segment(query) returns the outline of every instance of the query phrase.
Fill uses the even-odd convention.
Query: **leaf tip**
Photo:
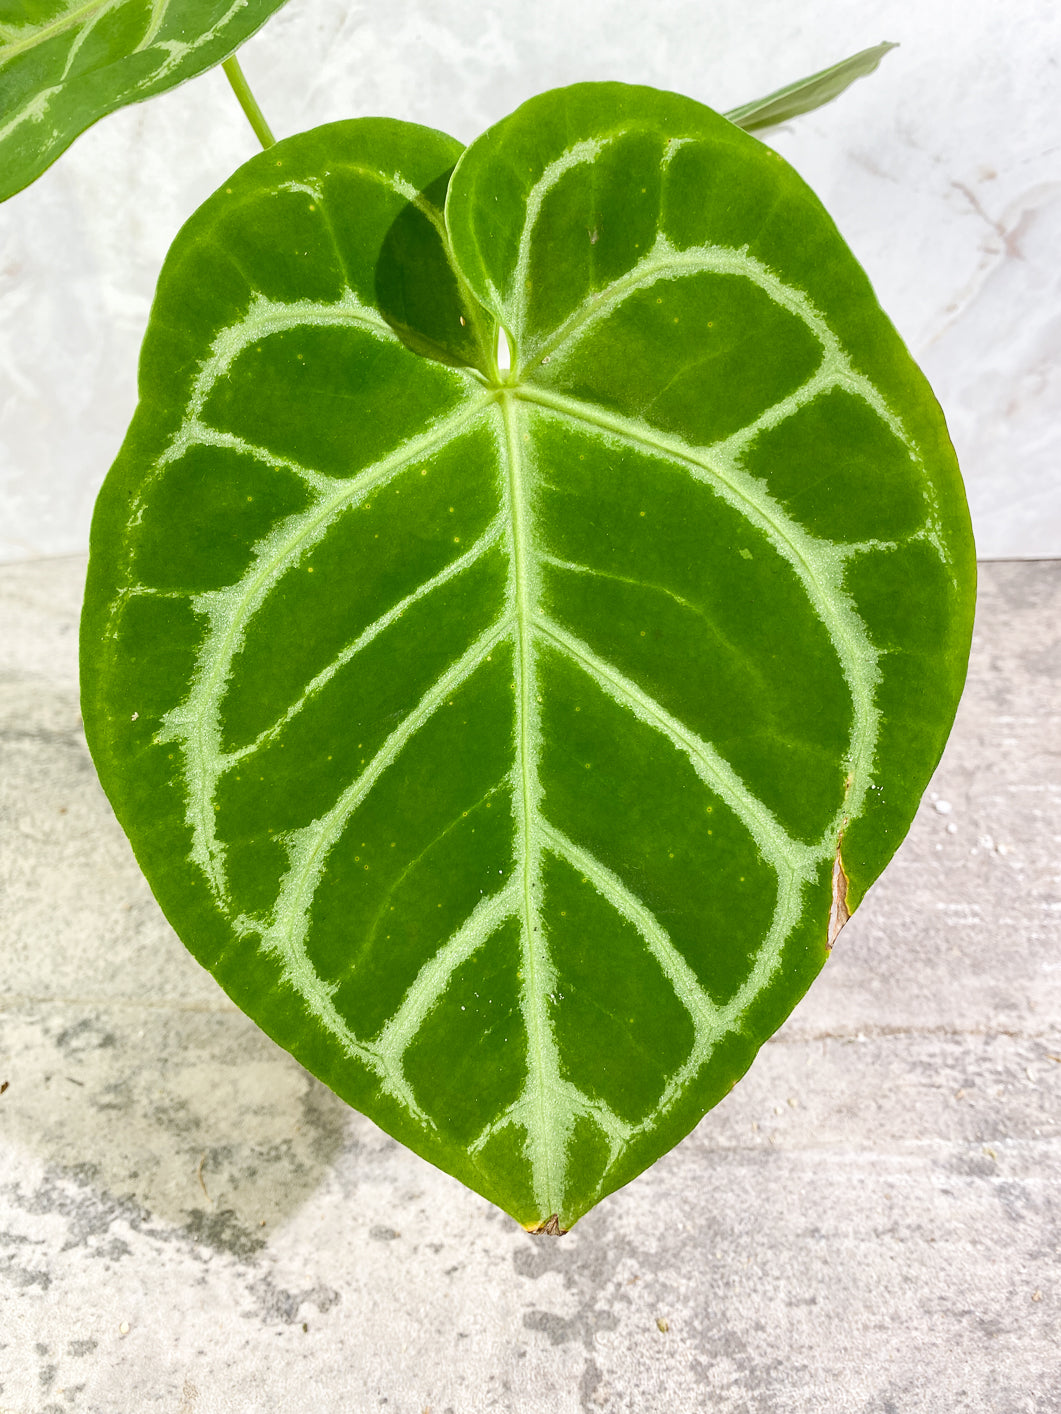
[[[547,1236],[558,1237],[563,1235],[569,1230],[560,1226],[559,1215],[554,1213],[547,1219],[535,1226],[526,1225],[526,1229],[532,1236]]]

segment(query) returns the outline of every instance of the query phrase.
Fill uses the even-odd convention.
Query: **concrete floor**
[[[633,1414],[1054,1414],[1061,1409],[1061,727],[1061,562],[985,564],[970,683],[953,739],[907,843],[843,935],[823,978],[736,1091],[676,1150],[560,1240],[530,1238],[500,1213],[390,1140],[307,1075],[229,1004],[164,923],[96,782],[79,727],[75,648],[83,560],[66,558],[0,569],[0,875],[4,962],[0,990],[0,1279],[0,1413],[308,1414],[629,1411]]]

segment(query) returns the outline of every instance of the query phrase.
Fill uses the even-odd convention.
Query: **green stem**
[[[263,148],[271,147],[276,141],[247,83],[246,79],[235,55],[233,55],[223,62],[222,67],[242,108]]]

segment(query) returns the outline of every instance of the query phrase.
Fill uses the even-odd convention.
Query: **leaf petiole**
[[[264,150],[274,145],[276,141],[251,91],[235,54],[223,61],[222,67],[241,106]]]

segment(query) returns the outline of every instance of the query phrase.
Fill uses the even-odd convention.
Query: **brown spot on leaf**
[[[837,937],[851,915],[847,902],[849,882],[843,867],[841,852],[841,843],[838,842],[832,876],[832,903],[830,911],[827,940],[827,947],[831,950]]]
[[[568,1230],[560,1227],[558,1214],[554,1214],[534,1228],[528,1226],[527,1230],[531,1235],[550,1236],[561,1236]]]

